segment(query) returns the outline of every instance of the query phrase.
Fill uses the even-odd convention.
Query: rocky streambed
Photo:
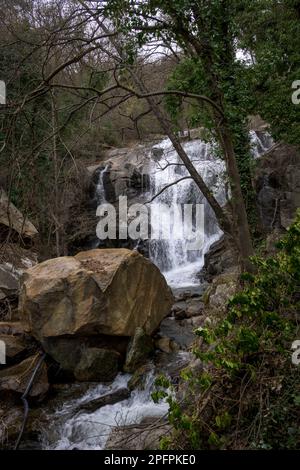
[[[0,338],[7,346],[7,364],[0,369],[0,437],[3,448],[14,446],[23,423],[24,415],[21,396],[25,391],[43,350],[48,354],[41,364],[28,395],[29,414],[19,448],[66,449],[141,448],[158,446],[159,437],[168,431],[167,417],[168,407],[166,403],[155,404],[151,397],[156,376],[161,373],[167,374],[175,385],[178,381],[179,374],[191,361],[190,347],[194,339],[193,329],[204,321],[200,287],[182,288],[172,294],[158,268],[136,252],[120,249],[88,251],[76,257],[67,257],[50,260],[29,269],[23,279],[18,314],[21,320],[12,322],[0,322]]]

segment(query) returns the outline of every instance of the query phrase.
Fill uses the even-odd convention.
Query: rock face
[[[227,239],[223,236],[216,242],[212,244],[208,252],[204,256],[204,266],[200,274],[200,277],[210,282],[214,276],[219,275],[225,272],[231,272],[235,271],[238,263],[238,256],[236,251],[229,243]]]
[[[203,299],[207,307],[211,313],[221,313],[226,311],[227,305],[229,300],[236,292],[238,284],[239,275],[236,273],[228,273],[217,276],[213,281],[204,294]]]
[[[131,373],[135,372],[136,369],[145,362],[148,357],[153,350],[153,343],[151,337],[145,334],[144,330],[139,327],[136,330],[135,334],[132,339],[128,346],[126,361],[124,367],[124,371]]]
[[[300,205],[300,158],[299,151],[296,147],[280,144],[275,147],[260,159],[256,170],[255,181],[261,224],[264,231],[269,232],[276,228],[288,228],[292,222],[295,216],[296,210]]]
[[[109,382],[114,379],[118,372],[118,368],[119,356],[116,352],[103,349],[93,348],[87,348],[82,352],[81,356],[80,361],[76,367],[74,373],[75,378],[79,381],[90,381]]]
[[[23,394],[32,375],[34,369],[40,357],[36,355],[26,359],[17,365],[10,367],[0,371],[0,392],[9,392]],[[43,362],[37,373],[32,387],[29,394],[31,397],[40,398],[44,396],[47,392],[49,387],[47,373],[47,369],[45,363]]]
[[[163,277],[156,266],[136,252],[124,249],[104,249],[78,253],[75,257],[63,257],[46,261],[28,270],[25,275],[21,294],[20,307],[22,318],[28,322],[32,334],[39,340],[51,337],[56,337],[68,335],[95,335],[100,334],[116,336],[133,336],[137,327],[142,327],[147,334],[151,334],[159,325],[161,321],[168,313],[171,307],[173,299],[172,294]]]
[[[117,149],[111,150],[107,152],[103,161],[87,168],[92,175],[97,185],[99,178],[99,173],[106,170],[102,173],[105,192],[105,200],[113,204],[120,195],[126,194],[128,199],[132,199],[144,193],[149,188],[149,159],[148,154],[151,146],[143,145],[138,145],[131,148]]]

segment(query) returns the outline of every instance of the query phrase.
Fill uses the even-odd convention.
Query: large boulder
[[[25,274],[20,299],[20,311],[22,319],[28,323],[32,335],[40,341],[55,337],[104,335],[133,337],[137,327],[142,327],[146,334],[152,334],[165,316],[169,313],[173,300],[173,296],[164,278],[156,266],[137,252],[124,249],[96,249],[80,253],[74,257],[64,257],[48,260],[29,269]]]

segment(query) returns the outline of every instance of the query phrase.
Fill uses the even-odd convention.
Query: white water
[[[106,165],[105,168],[100,171],[99,176],[98,183],[96,187],[96,196],[98,205],[106,202],[105,194],[104,177],[109,165]]]
[[[129,399],[120,402],[113,405],[107,405],[90,414],[81,412],[74,415],[74,410],[80,403],[87,402],[127,386],[130,375],[125,375],[119,374],[111,385],[106,385],[102,384],[91,386],[89,390],[79,399],[67,402],[51,416],[51,423],[48,429],[43,433],[43,448],[50,450],[69,450],[73,449],[88,450],[99,450],[104,449],[108,438],[113,428],[133,424],[139,424],[146,417],[159,418],[165,415],[168,411],[168,406],[164,401],[156,405],[150,397],[154,379],[153,373],[149,373],[145,386],[145,390],[141,391],[133,391]]]
[[[174,288],[194,286],[200,283],[196,277],[204,264],[204,255],[208,252],[211,245],[219,239],[222,234],[212,210],[192,179],[186,179],[168,188],[154,200],[154,203],[163,203],[160,209],[160,214],[155,214],[162,222],[161,236],[156,239],[150,241],[150,258],[162,271],[169,285]],[[224,205],[228,196],[226,192],[225,164],[222,160],[216,157],[216,150],[212,145],[199,140],[194,140],[183,144],[184,149],[198,171],[220,204]],[[154,148],[163,150],[163,155],[158,161],[153,159],[152,170],[150,177],[151,185],[150,200],[166,186],[188,175],[187,171],[180,160],[169,139],[165,139]],[[204,239],[201,249],[194,251],[188,249],[188,241],[184,233],[190,233],[195,230],[195,221],[185,221],[182,225],[182,220],[174,218],[170,236],[166,240],[163,224],[164,219],[168,221],[168,211],[165,206],[171,207],[177,204],[204,204]],[[266,133],[260,138],[256,132],[251,131],[250,135],[253,157],[257,158],[274,144],[270,135]]]
[[[192,234],[195,230],[195,219],[182,222],[182,219],[175,218],[169,238],[167,240],[164,233],[158,239],[150,241],[150,258],[162,270],[170,287],[186,287],[200,284],[196,277],[204,262],[204,254],[208,251],[211,244],[218,240],[222,233],[219,228],[212,210],[192,179],[186,179],[168,188],[153,201],[157,204],[162,203],[160,219],[168,218],[166,207],[172,207],[179,204],[204,204],[204,227],[199,229],[204,231],[204,240],[200,249],[193,251],[189,249],[189,241],[184,234],[188,233]],[[225,166],[223,161],[214,157],[215,152],[213,146],[200,140],[194,140],[183,144],[184,149],[210,189],[214,192],[215,197],[222,206],[226,200],[225,183]],[[165,139],[155,147],[163,150],[163,154],[159,161],[153,161],[152,172],[150,176],[151,186],[150,199],[169,184],[189,175],[169,140]]]

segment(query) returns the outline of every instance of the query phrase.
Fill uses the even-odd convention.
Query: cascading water
[[[127,386],[130,375],[119,374],[111,385],[99,384],[91,384],[81,398],[67,401],[49,415],[49,426],[44,430],[42,438],[42,448],[47,449],[104,449],[112,428],[141,423],[145,417],[159,418],[167,414],[168,406],[166,402],[155,404],[151,399],[151,392],[153,388],[154,375],[151,371],[147,377],[144,389],[133,391],[128,399],[112,405],[105,406],[90,414],[76,411],[79,405]],[[164,203],[163,210],[153,215],[163,220],[169,217],[167,208],[177,204],[204,204],[204,242],[200,250],[188,251],[187,239],[183,236],[181,220],[175,218],[172,227],[172,237],[164,238],[163,227],[161,237],[150,241],[150,257],[164,273],[169,284],[174,287],[189,286],[197,283],[196,274],[203,264],[203,258],[210,245],[220,237],[221,233],[213,213],[196,186],[191,179],[186,179],[162,192],[155,201]],[[219,202],[223,205],[226,200],[226,181],[224,175],[224,163],[215,156],[214,147],[197,139],[183,144],[185,150]],[[166,139],[152,149],[152,154],[160,155],[159,161],[152,159],[151,186],[147,199],[151,199],[168,184],[183,178],[187,174],[169,140]],[[262,141],[258,135],[254,133],[250,136],[253,144],[253,154],[256,158],[273,144],[271,137]],[[105,196],[103,179],[107,168],[100,172],[96,196],[99,203],[105,202]],[[185,360],[189,352],[179,351],[174,361]],[[186,232],[191,232],[194,228],[193,220],[187,220]]]
[[[74,412],[80,404],[87,403],[94,399],[128,386],[127,385],[130,375],[119,374],[111,385],[100,384],[96,385],[91,385],[87,392],[80,398],[65,403],[59,408],[55,412],[52,416],[48,429],[43,433],[42,445],[45,450],[70,450],[74,449],[89,450],[99,450],[104,449],[111,432],[114,427],[118,427],[141,423],[144,418],[160,418],[168,413],[168,406],[165,400],[156,405],[151,399],[151,393],[153,386],[154,378],[154,373],[149,373],[143,390],[137,390],[132,392],[130,398],[112,405],[107,405],[99,409],[92,413],[78,412]]]
[[[160,221],[160,236],[150,242],[150,258],[162,271],[171,287],[186,287],[200,284],[196,276],[203,266],[205,254],[213,243],[219,239],[222,233],[211,208],[192,179],[185,179],[169,187],[155,198],[155,204],[161,203],[156,210],[152,211],[152,218]],[[224,205],[227,197],[227,188],[225,176],[225,163],[217,157],[213,145],[199,140],[194,140],[183,144],[184,149],[207,185],[213,192],[220,205]],[[168,185],[189,175],[173,147],[169,139],[165,139],[159,144],[155,146],[156,154],[162,155],[159,159],[155,158],[152,163],[150,200]],[[164,223],[168,221],[171,207],[178,206],[178,204],[204,204],[204,234],[202,246],[197,250],[189,250],[189,242],[184,234],[194,232],[195,228],[192,220],[182,221],[180,217],[173,217],[169,235],[167,239]],[[272,146],[273,140],[269,134],[258,135],[253,130],[250,134],[253,155],[255,159]]]
[[[150,258],[162,271],[171,287],[183,287],[197,284],[196,273],[202,268],[204,255],[212,243],[218,239],[221,233],[212,210],[192,179],[179,180],[189,175],[168,138],[155,147],[163,149],[163,154],[159,161],[153,161],[153,168],[150,177],[151,185],[150,200],[172,182],[180,181],[164,190],[154,201],[157,206],[157,210],[151,211],[152,218],[161,222],[160,226],[159,237],[150,241]],[[213,146],[200,140],[195,140],[183,144],[184,149],[210,189],[214,192],[216,198],[220,204],[224,204],[226,199],[224,171],[225,167],[221,160],[215,158]],[[203,204],[204,214],[204,236],[202,246],[196,250],[191,250],[186,234],[195,234],[195,219],[182,217],[184,204],[193,204],[195,209],[195,204]],[[174,211],[170,226],[171,230],[167,239],[164,225],[164,221],[168,221],[170,216],[170,209],[174,207],[181,212],[174,217]]]
[[[109,164],[107,164],[104,168],[100,170],[99,175],[98,182],[96,188],[96,194],[95,194],[97,201],[98,205],[106,202],[105,191],[104,176],[108,170]]]

